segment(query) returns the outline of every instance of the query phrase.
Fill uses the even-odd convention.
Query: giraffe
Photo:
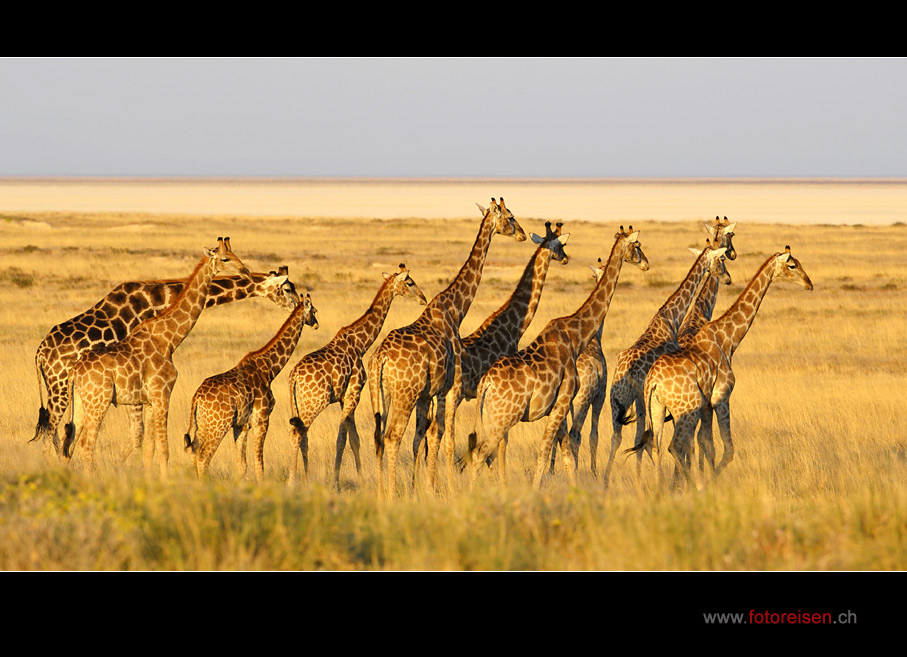
[[[361,477],[361,464],[359,452],[360,441],[355,422],[355,413],[365,381],[365,371],[362,359],[381,331],[393,300],[398,296],[418,299],[423,306],[427,304],[424,294],[409,274],[405,264],[401,263],[395,274],[383,273],[384,279],[371,305],[359,319],[340,330],[327,345],[304,356],[291,371],[289,382],[292,413],[290,435],[291,442],[295,447],[294,457],[289,479],[291,484],[296,481],[298,457],[301,453],[305,473],[308,474],[308,431],[316,417],[332,403],[341,403],[341,417],[336,445],[334,469],[334,485],[339,490],[339,480],[342,457],[348,436],[356,463],[357,477]]]
[[[133,281],[121,283],[91,308],[80,314],[53,327],[39,345],[35,358],[41,404],[34,436],[30,442],[38,440],[47,448],[49,438],[55,451],[59,455],[60,449],[57,428],[70,402],[68,381],[71,369],[82,353],[91,348],[105,346],[121,340],[140,323],[159,314],[171,305],[186,284],[185,278],[148,281]],[[267,298],[289,313],[299,300],[292,281],[287,280],[288,268],[282,265],[277,272],[252,273],[250,279],[236,275],[217,277],[212,281],[205,304],[205,308],[253,297]],[[136,435],[141,441],[141,427]]]
[[[705,324],[711,320],[716,301],[719,286],[717,277],[708,276],[701,286],[699,294],[687,314],[678,332],[678,348],[682,349],[689,345],[696,334]],[[697,442],[700,446],[699,455],[699,468],[702,473],[704,469],[704,458],[708,455],[710,459],[710,465],[714,470],[714,453],[712,443],[711,431],[706,435],[701,424],[697,438]],[[713,412],[708,408],[709,413]]]
[[[607,387],[607,363],[601,345],[603,320],[589,344],[576,361],[578,388],[573,400],[573,420],[569,433],[570,447],[577,465],[581,438],[581,431],[590,407],[593,411],[590,420],[590,459],[593,475],[596,471],[596,455],[598,439],[598,427],[599,417],[606,397]],[[605,266],[600,257],[596,266],[588,265],[593,273],[593,278],[596,285],[605,273]],[[558,447],[557,443],[552,449],[549,471],[553,475]]]
[[[111,404],[151,406],[154,426],[154,439],[143,442],[143,457],[146,476],[150,476],[156,447],[159,452],[161,477],[166,477],[169,455],[167,428],[170,396],[177,377],[171,356],[194,326],[204,307],[209,287],[214,276],[227,268],[237,270],[243,277],[250,277],[250,272],[232,250],[228,238],[218,238],[217,249],[205,249],[203,257],[170,307],[158,315],[143,322],[121,341],[84,352],[73,368],[70,376],[71,420],[66,426],[61,453],[67,463],[72,459],[74,446],[82,440],[88,471],[94,470],[93,454],[95,441],[103,418]],[[76,433],[76,410],[80,404],[82,428]]]
[[[610,452],[604,475],[604,485],[607,489],[615,455],[622,439],[622,426],[630,422],[627,417],[632,406],[636,408],[637,428],[636,445],[641,441],[645,408],[642,402],[642,395],[646,374],[660,355],[678,350],[677,334],[689,308],[703,280],[714,277],[724,284],[731,284],[731,278],[725,266],[726,247],[714,248],[708,239],[706,248],[701,251],[690,249],[696,258],[687,275],[650,321],[646,329],[634,344],[619,353],[610,392],[610,400],[613,432],[611,438]],[[637,452],[637,471],[641,463],[642,452]]]
[[[520,339],[531,323],[537,310],[550,263],[554,259],[566,265],[569,259],[563,250],[570,233],[562,234],[562,222],[558,222],[553,231],[549,220],[545,223],[546,235],[542,237],[534,233],[530,234],[532,241],[539,245],[527,264],[514,292],[503,305],[488,317],[473,333],[462,339],[463,348],[461,373],[462,383],[460,390],[453,397],[454,414],[462,401],[474,399],[480,378],[498,358],[517,351]],[[471,449],[462,458],[461,467],[465,468],[471,460]]]
[[[198,478],[204,477],[214,454],[228,430],[233,431],[237,480],[244,477],[247,469],[246,456],[246,441],[250,432],[253,437],[254,466],[256,479],[262,481],[264,470],[263,448],[268,429],[270,416],[275,404],[270,384],[286,365],[297,345],[304,326],[318,330],[317,311],[307,293],[271,340],[261,348],[246,355],[229,371],[209,377],[199,386],[192,398],[188,430],[184,437],[184,448],[192,459]]]
[[[492,237],[496,234],[511,236],[518,241],[525,241],[526,235],[501,197],[499,205],[493,197],[488,210],[479,206],[483,218],[470,254],[453,281],[429,303],[419,318],[408,326],[391,331],[370,358],[368,366],[369,389],[375,420],[375,438],[379,492],[393,498],[395,494],[397,451],[409,418],[415,407],[416,417],[414,454],[428,429],[428,467],[431,486],[435,485],[439,443],[447,425],[448,437],[445,445],[448,462],[448,480],[453,485],[453,404],[447,404],[446,397],[451,390],[458,391],[461,385],[461,343],[459,327],[475,297]],[[431,400],[435,400],[434,417],[428,427],[428,411]],[[386,491],[383,460],[386,445],[388,465]]]
[[[582,306],[571,315],[551,320],[530,345],[515,354],[502,357],[483,376],[478,387],[479,411],[476,423],[476,453],[473,458],[471,479],[474,486],[479,466],[494,449],[498,448],[498,465],[501,481],[506,477],[506,444],[509,430],[520,421],[531,422],[547,416],[547,421],[538,455],[534,479],[535,488],[540,488],[542,475],[556,438],[566,433],[566,420],[576,389],[576,360],[592,340],[610,305],[623,262],[631,262],[645,272],[650,267],[638,240],[638,231],[625,232],[622,225],[611,251],[604,274]],[[561,440],[562,458],[572,484],[575,477],[569,459],[569,450]]]
[[[702,432],[711,436],[712,408],[717,419],[724,450],[720,464],[713,469],[716,477],[733,458],[734,449],[731,436],[729,400],[736,381],[731,366],[732,356],[749,329],[769,287],[775,279],[799,285],[809,292],[814,286],[800,263],[785,246],[785,251],[771,255],[760,268],[738,298],[722,316],[705,324],[693,337],[687,346],[675,353],[662,355],[652,367],[645,381],[644,396],[647,409],[645,430],[642,443],[629,450],[637,452],[653,441],[659,445],[666,409],[674,418],[674,434],[669,450],[676,460],[675,485],[679,487],[684,480],[693,485],[689,454],[692,435],[698,421],[702,421]]]

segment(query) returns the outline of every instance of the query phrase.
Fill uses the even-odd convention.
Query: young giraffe
[[[533,233],[530,236],[533,242],[539,245],[526,267],[513,293],[507,301],[483,322],[481,326],[463,340],[461,386],[459,393],[453,396],[454,415],[461,401],[476,399],[476,390],[481,377],[499,357],[517,352],[520,339],[531,323],[537,310],[550,263],[554,259],[566,265],[569,259],[563,250],[570,233],[562,234],[562,223],[558,222],[553,231],[549,220],[545,224],[546,234],[544,238]],[[469,465],[473,444],[461,460],[461,469]]]
[[[453,281],[431,301],[418,319],[409,326],[393,330],[378,347],[368,363],[369,390],[375,417],[375,440],[380,492],[392,498],[395,494],[397,451],[410,416],[416,410],[416,432],[414,453],[428,429],[428,464],[430,483],[434,487],[436,478],[438,448],[447,424],[448,437],[445,447],[448,463],[449,484],[453,486],[453,404],[447,404],[446,397],[451,390],[458,391],[461,385],[461,344],[459,327],[476,294],[491,239],[496,234],[508,235],[522,242],[527,237],[502,199],[499,205],[494,199],[487,210],[480,207],[483,217],[476,239],[469,256]],[[428,410],[433,398],[435,402],[434,416],[428,428]],[[386,444],[388,468],[386,491],[383,460]]]
[[[310,295],[306,294],[275,335],[265,346],[248,354],[231,370],[205,379],[192,397],[188,431],[184,437],[184,449],[191,455],[198,477],[204,477],[215,452],[228,430],[233,430],[237,479],[241,479],[246,474],[246,438],[252,432],[256,479],[261,481],[264,471],[263,448],[269,425],[269,418],[275,404],[270,384],[284,368],[297,345],[304,326],[309,326],[317,330],[316,308],[312,304]]]
[[[638,240],[638,231],[633,231],[631,225],[629,234],[622,229],[616,235],[605,273],[583,305],[572,315],[552,320],[529,346],[514,354],[499,359],[482,378],[478,388],[479,410],[477,419],[476,446],[471,475],[473,485],[480,465],[494,449],[498,448],[498,464],[500,479],[506,478],[506,445],[509,430],[520,421],[531,422],[547,416],[547,421],[538,455],[533,486],[539,489],[543,472],[556,439],[566,434],[566,420],[576,389],[576,360],[590,343],[609,308],[623,262],[630,262],[644,271],[650,267]],[[561,454],[571,482],[575,479],[568,448],[561,439]]]
[[[771,283],[776,279],[799,285],[808,291],[813,289],[813,284],[798,260],[791,255],[788,245],[784,251],[769,257],[737,299],[722,316],[705,324],[692,339],[687,347],[675,353],[662,355],[653,366],[646,378],[644,392],[647,410],[643,443],[627,451],[638,451],[653,441],[658,447],[667,409],[674,418],[674,434],[669,450],[676,460],[675,485],[683,483],[678,472],[693,486],[689,455],[692,435],[698,421],[702,421],[702,432],[711,435],[712,408],[717,418],[724,451],[721,461],[715,469],[715,475],[719,474],[733,458],[734,449],[731,437],[729,400],[736,380],[731,365],[732,356],[749,329]]]
[[[697,257],[684,279],[650,321],[646,329],[633,345],[619,353],[610,392],[612,423],[613,430],[609,455],[604,475],[604,485],[607,489],[614,458],[622,438],[622,426],[628,422],[627,415],[634,404],[636,408],[637,428],[636,445],[641,441],[645,411],[642,394],[646,375],[659,356],[678,349],[677,336],[680,326],[704,279],[714,277],[726,285],[732,282],[725,266],[725,248],[712,248],[711,242],[707,240],[707,247],[702,251],[690,249]],[[637,453],[637,470],[641,462],[642,452]]]
[[[334,485],[339,490],[339,480],[342,457],[348,436],[356,463],[357,477],[361,475],[361,464],[359,452],[360,441],[355,422],[355,413],[365,381],[365,373],[362,357],[371,346],[381,331],[393,300],[398,296],[418,299],[423,306],[427,304],[424,294],[409,274],[405,264],[401,263],[396,274],[383,273],[384,279],[371,305],[361,317],[351,324],[341,329],[327,345],[304,356],[293,369],[289,378],[289,385],[293,416],[290,420],[290,439],[295,448],[295,453],[289,479],[291,484],[296,481],[298,456],[302,456],[304,471],[308,475],[308,431],[316,417],[331,404],[340,402],[341,416],[336,445],[334,469]]]
[[[218,248],[207,249],[181,292],[167,310],[141,324],[122,340],[113,344],[85,351],[73,368],[70,378],[72,409],[71,421],[66,425],[62,453],[67,462],[72,458],[74,448],[84,434],[85,461],[89,470],[93,469],[94,444],[103,418],[111,404],[151,406],[155,438],[144,442],[143,457],[146,475],[150,475],[156,447],[160,454],[160,474],[166,476],[169,455],[167,430],[170,396],[177,377],[171,356],[194,326],[204,307],[210,285],[215,275],[229,268],[236,270],[244,277],[250,277],[250,272],[230,248],[229,238],[218,238]],[[81,402],[81,428],[75,433],[77,402]]]
[[[40,440],[46,448],[50,437],[55,452],[59,455],[60,447],[57,428],[70,402],[68,381],[71,369],[82,353],[92,348],[105,346],[121,340],[142,322],[159,314],[173,303],[187,282],[183,279],[125,282],[115,288],[91,308],[80,314],[53,327],[38,347],[35,359],[41,403],[39,418],[32,441]],[[282,266],[278,272],[252,273],[250,279],[235,275],[215,278],[211,284],[205,306],[207,308],[253,297],[267,298],[289,313],[299,300],[292,282],[287,280],[288,267]],[[137,427],[137,439],[141,441],[141,427]]]

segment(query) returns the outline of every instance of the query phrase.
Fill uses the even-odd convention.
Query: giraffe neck
[[[625,243],[624,236],[618,236],[610,254],[604,273],[588,298],[576,312],[565,318],[566,326],[573,350],[574,358],[578,357],[601,328],[615,290],[624,259],[624,253]]]
[[[215,275],[217,265],[216,258],[204,257],[196,267],[180,293],[170,307],[155,317],[147,321],[142,326],[170,353],[174,352],[192,329],[205,306],[209,286]]]
[[[264,273],[251,273],[251,281],[239,275],[225,276],[218,276],[211,281],[205,303],[205,308],[230,303],[248,298],[266,296],[266,292],[262,289],[262,283],[271,275]]]
[[[347,343],[360,356],[372,346],[383,326],[395,295],[394,292],[396,280],[396,276],[392,276],[383,282],[371,305],[361,317],[351,324],[339,331],[335,340],[340,339]]]
[[[763,265],[730,308],[719,318],[710,323],[714,326],[714,339],[725,354],[731,357],[750,328],[762,301],[773,279],[775,269],[773,263],[776,255],[772,255]]]
[[[270,383],[285,367],[298,343],[306,318],[306,304],[301,300],[276,334],[267,344],[257,351],[251,352],[242,359],[241,365],[257,371]]]
[[[714,276],[707,276],[701,287],[698,295],[678,331],[678,342],[683,343],[691,338],[711,319],[716,301],[719,284],[718,279]]]
[[[709,273],[708,249],[700,253],[686,276],[677,289],[667,300],[657,313],[650,324],[648,329],[655,330],[659,325],[665,329],[671,339],[676,339],[680,327],[695,297],[704,277],[713,278]]]
[[[540,245],[526,266],[515,290],[509,299],[494,313],[469,337],[475,339],[481,336],[494,336],[512,347],[507,351],[515,351],[520,339],[531,323],[537,310],[552,257],[551,250]]]
[[[484,264],[491,240],[495,223],[493,212],[488,211],[483,219],[474,244],[468,258],[451,284],[434,298],[426,310],[436,309],[438,305],[443,305],[459,326],[471,306],[481,279]]]

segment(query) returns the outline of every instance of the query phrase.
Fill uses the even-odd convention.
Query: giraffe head
[[[808,291],[813,290],[813,285],[809,277],[797,259],[791,255],[790,246],[785,246],[785,251],[776,255],[774,259],[774,268],[773,277],[780,280],[784,280],[799,285]]]
[[[427,301],[423,293],[419,287],[409,275],[409,271],[404,263],[400,263],[398,272],[394,274],[387,273],[383,273],[384,278],[387,280],[394,278],[393,296],[411,297],[419,300],[421,305],[427,305]]]
[[[705,223],[705,228],[711,242],[715,244],[715,248],[726,248],[725,258],[729,260],[736,260],[737,254],[732,243],[736,223],[729,223],[726,216],[721,221],[717,215],[714,224]]]
[[[257,286],[262,290],[264,296],[286,311],[290,312],[297,306],[301,299],[295,288],[294,284],[288,280],[288,267],[282,265],[277,272],[272,270]]]
[[[302,300],[304,307],[304,324],[311,327],[316,330],[320,327],[316,317],[317,310],[312,303],[309,293],[306,293],[305,297]]]
[[[496,202],[495,198],[491,198],[491,206],[487,209],[478,204],[477,205],[483,216],[487,216],[490,211],[495,219],[495,233],[512,237],[518,241],[526,241],[526,235],[510,210],[505,207],[503,198],[500,199],[500,205]]]
[[[641,248],[641,244],[638,240],[639,230],[634,231],[632,226],[629,226],[629,231],[625,231],[621,224],[619,233],[615,235],[615,239],[623,239],[624,243],[624,261],[628,263],[633,264],[643,271],[647,271],[649,268],[648,260]]]
[[[552,252],[552,259],[559,261],[565,266],[569,259],[563,248],[567,241],[570,234],[562,234],[562,222],[557,222],[555,231],[551,229],[551,221],[545,222],[546,234],[544,238],[534,233],[530,234],[532,241],[544,248],[546,248]]]
[[[230,245],[230,237],[218,237],[218,246],[214,249],[204,248],[205,255],[215,263],[215,275],[228,271],[234,271],[246,279],[251,281],[251,273],[238,256],[234,254]]]
[[[713,247],[711,241],[707,239],[706,244],[707,257],[709,261],[709,274],[714,277],[720,282],[727,285],[731,284],[732,280],[730,275],[726,268],[725,261],[726,257],[726,247],[719,248]],[[697,257],[704,251],[689,247],[689,251]]]

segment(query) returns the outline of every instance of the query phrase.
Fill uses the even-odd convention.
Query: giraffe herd
[[[361,487],[360,439],[354,414],[367,384],[373,413],[378,492],[384,498],[396,496],[398,447],[414,413],[412,487],[418,486],[420,461],[425,461],[424,486],[438,491],[438,465],[442,442],[449,490],[455,485],[456,413],[463,400],[477,399],[475,424],[459,461],[473,487],[488,465],[502,483],[507,479],[506,453],[510,431],[519,423],[546,419],[539,439],[532,485],[540,489],[545,471],[554,471],[558,453],[571,484],[576,482],[583,425],[589,414],[590,469],[597,476],[598,420],[607,396],[607,365],[601,341],[605,322],[625,262],[644,273],[650,267],[637,230],[619,227],[607,259],[591,267],[595,286],[574,313],[551,320],[530,344],[518,348],[537,311],[551,261],[569,262],[562,223],[545,222],[545,236],[530,234],[536,247],[512,295],[470,335],[460,337],[460,327],[475,298],[493,237],[500,234],[522,242],[528,237],[504,201],[492,198],[489,208],[479,207],[482,219],[468,258],[448,286],[429,301],[402,262],[396,272],[385,274],[371,305],[324,346],[303,356],[290,371],[289,443],[295,452],[287,483],[297,483],[301,456],[303,476],[308,478],[308,433],[314,420],[332,403],[341,405],[332,482],[339,491],[342,456],[349,441]],[[193,396],[183,446],[197,476],[203,478],[222,439],[232,429],[237,479],[247,474],[246,441],[251,433],[255,479],[264,477],[264,446],[275,401],[270,385],[292,358],[304,327],[319,328],[311,295],[298,294],[285,266],[268,273],[252,273],[234,253],[227,236],[205,254],[187,279],[122,283],[89,310],[54,327],[38,347],[35,359],[41,405],[33,439],[67,464],[78,451],[87,471],[94,472],[94,446],[110,405],[127,407],[133,451],[142,451],[145,474],[152,477],[156,458],[161,478],[168,476],[170,399],[178,374],[171,358],[205,308],[253,297],[267,298],[290,315],[272,339],[225,372],[205,378]],[[674,487],[696,486],[692,474],[693,437],[698,424],[699,471],[708,463],[712,477],[718,476],[735,456],[730,427],[730,399],[734,386],[732,356],[746,334],[772,281],[781,280],[812,290],[812,282],[789,248],[769,256],[735,302],[717,319],[711,320],[720,284],[731,284],[725,261],[737,258],[732,241],[736,225],[716,217],[703,250],[690,249],[696,260],[637,341],[619,353],[610,388],[612,437],[602,485],[607,488],[624,426],[636,422],[635,444],[624,452],[637,456],[637,478],[645,451],[661,471],[661,435],[666,421],[674,421],[674,435],[667,450],[675,460]],[[393,300],[399,296],[417,300],[426,308],[412,324],[391,330],[366,360],[383,327]],[[724,454],[716,466],[712,438],[712,415],[716,416]],[[145,441],[145,406],[150,407],[151,436]],[[69,409],[69,416],[61,443],[57,429]]]

